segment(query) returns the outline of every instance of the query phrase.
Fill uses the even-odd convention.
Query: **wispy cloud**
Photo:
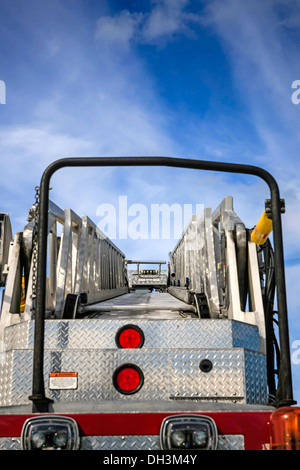
[[[287,214],[283,217],[288,239],[288,255],[296,258],[298,230],[293,221],[299,216],[299,191],[297,178],[299,134],[297,123],[300,109],[291,102],[291,82],[297,78],[296,48],[285,33],[287,27],[295,34],[298,2],[283,1],[249,2],[211,0],[199,11],[186,0],[165,0],[150,3],[146,11],[121,10],[108,15],[107,11],[89,24],[85,17],[78,36],[72,33],[74,16],[64,29],[63,35],[54,33],[53,27],[47,24],[48,33],[42,43],[48,52],[47,65],[61,71],[49,85],[48,95],[36,93],[35,99],[30,105],[26,125],[25,120],[2,127],[1,153],[18,164],[22,174],[29,168],[25,179],[34,184],[45,163],[62,156],[90,155],[171,155],[259,164],[263,165],[278,177],[283,197],[287,197]],[[157,79],[147,67],[147,59],[132,46],[151,44],[156,51],[162,46],[172,45],[172,41],[181,37],[190,37],[192,47],[197,47],[199,31],[204,29],[218,37],[229,61],[228,69],[233,78],[233,87],[244,107],[240,110],[228,105],[228,113],[222,113],[222,90],[218,101],[205,114],[195,110],[194,114],[178,114],[166,99],[161,99]],[[182,201],[190,202],[194,196],[203,203],[203,196],[193,192],[189,184],[190,176],[168,181]],[[230,179],[225,183],[224,194],[238,194],[236,205],[242,208],[246,200],[242,181]],[[215,194],[220,185],[220,177],[207,176],[206,202],[213,207],[220,201]],[[263,207],[263,198],[256,193],[251,200],[251,207],[257,208],[255,212],[247,211],[250,225]],[[148,175],[134,170],[128,184],[122,183],[122,188],[131,196],[134,182],[142,190],[137,183]],[[7,181],[14,180],[16,188],[24,178],[4,163]],[[93,201],[93,187],[98,185],[97,179],[91,178],[85,189],[88,200]],[[72,197],[71,190],[59,193],[68,204]],[[166,183],[161,197],[167,200],[171,192]],[[108,199],[115,193],[103,182]],[[99,193],[97,201],[91,202],[93,210],[105,194]],[[194,69],[201,69],[201,55]],[[64,21],[69,17],[60,8]],[[92,26],[91,31],[87,34],[87,26]],[[189,189],[193,197],[186,197]]]
[[[263,145],[263,152],[253,158],[270,171],[278,180],[282,195],[286,199],[287,211],[283,218],[286,238],[286,250],[289,256],[294,256],[299,249],[299,238],[300,200],[299,178],[300,162],[298,156],[300,140],[299,126],[300,108],[291,102],[292,82],[300,76],[299,63],[296,59],[297,55],[297,43],[292,40],[300,35],[299,22],[300,3],[287,0],[282,1],[268,0],[262,2],[254,0],[246,3],[235,0],[222,1],[214,0],[207,3],[205,18],[207,26],[217,33],[232,64],[233,79],[248,112],[249,116]]]
[[[34,200],[34,190],[46,166],[55,159],[68,156],[151,155],[181,156],[261,165],[275,175],[288,209],[283,218],[286,257],[288,261],[287,280],[291,320],[297,325],[299,289],[296,281],[299,277],[300,200],[299,177],[300,105],[292,104],[292,82],[300,78],[299,52],[300,28],[300,0],[208,0],[196,2],[185,0],[159,0],[147,2],[116,2],[122,7],[116,11],[109,2],[72,2],[72,9],[57,0],[46,3],[38,0],[18,1],[2,0],[3,18],[0,27],[1,43],[6,44],[0,51],[2,80],[6,83],[6,104],[0,106],[1,210],[11,213],[14,231],[21,230],[26,222],[27,212]],[[88,214],[97,224],[97,206],[102,203],[118,204],[118,196],[127,195],[129,204],[142,203],[148,207],[152,203],[204,204],[214,209],[226,195],[233,195],[235,210],[249,228],[253,226],[263,210],[268,191],[264,183],[212,173],[207,174],[171,169],[106,169],[100,170],[64,170],[55,175],[50,198],[63,207],[72,207],[79,215]],[[129,257],[152,256],[165,258],[174,245],[167,240],[134,242],[122,239],[121,248]],[[194,81],[189,90],[187,83],[188,74],[194,74]],[[174,95],[167,93],[173,84]],[[172,58],[164,68],[164,60]],[[180,77],[174,86],[172,79]],[[292,331],[298,334],[298,327]]]
[[[113,16],[104,16],[98,19],[97,24],[95,35],[97,39],[101,39],[104,43],[115,44],[127,47],[131,40],[137,33],[143,20],[144,16],[143,14],[133,13],[125,10]]]
[[[147,16],[142,29],[142,37],[144,41],[150,43],[155,42],[158,40],[165,39],[170,40],[180,34],[188,35],[189,36],[193,35],[193,28],[195,24],[199,23],[201,16],[193,13],[188,12],[184,9],[189,5],[189,0],[166,0],[164,1],[158,1],[149,15]]]
[[[293,137],[290,143],[298,144],[299,134],[298,127],[299,109],[291,104],[292,84],[299,74],[299,64],[297,60],[297,46],[293,40],[300,34],[299,26],[295,29],[291,29],[290,34],[286,34],[288,24],[295,24],[295,19],[299,14],[300,6],[299,2],[268,0],[262,2],[255,0],[245,3],[234,0],[224,2],[217,0],[207,3],[206,18],[207,24],[215,30],[224,43],[224,47],[232,62],[233,68],[233,77],[236,86],[240,91],[240,96],[247,106],[257,130],[266,144],[266,148],[271,150],[273,157],[278,156],[276,163],[281,164],[282,156],[276,150],[276,143],[282,149],[282,138]]]
[[[201,21],[201,16],[197,14],[186,11],[186,7],[190,4],[188,0],[159,0],[151,3],[155,6],[147,12],[139,13],[134,13],[124,10],[114,15],[100,17],[97,23],[96,37],[101,39],[105,42],[116,44],[126,47],[132,42],[147,44],[162,44],[163,41],[169,42],[177,36],[182,34],[190,36],[193,35],[193,26]]]

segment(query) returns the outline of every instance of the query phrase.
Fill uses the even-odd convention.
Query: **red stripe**
[[[81,436],[101,436],[124,435],[159,435],[162,420],[166,417],[177,413],[106,413],[102,414],[98,414],[70,414],[66,415],[75,419],[79,427]],[[267,427],[270,415],[270,412],[218,412],[216,413],[199,413],[213,418],[220,434],[233,434],[244,435],[245,443],[245,448],[251,450],[261,450],[262,444],[268,441],[267,432]],[[0,437],[19,437],[21,434],[22,427],[26,419],[34,415],[0,415]]]

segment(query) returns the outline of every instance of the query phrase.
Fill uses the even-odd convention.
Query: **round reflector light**
[[[133,364],[123,364],[115,370],[113,377],[113,382],[116,389],[121,393],[129,395],[138,392],[143,385],[144,381],[144,377],[142,372],[140,368]]]
[[[138,326],[134,325],[125,325],[125,326],[118,330],[116,337],[116,343],[119,348],[140,348],[143,346],[144,342],[144,335],[142,331]]]

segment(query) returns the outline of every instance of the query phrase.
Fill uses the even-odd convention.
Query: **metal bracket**
[[[272,219],[272,212],[271,203],[271,199],[266,199],[265,202],[265,210],[268,218],[271,219]],[[283,215],[285,212],[285,199],[280,199],[280,210]]]
[[[194,295],[194,299],[199,317],[200,318],[210,318],[209,306],[207,301],[206,294],[204,293],[195,293]]]

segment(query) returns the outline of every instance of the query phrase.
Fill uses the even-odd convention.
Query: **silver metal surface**
[[[2,451],[15,450],[19,451],[22,450],[21,439],[21,437],[17,438],[5,437],[4,438],[0,438],[0,450]]]
[[[256,249],[252,241],[247,239],[247,232],[244,225],[233,209],[233,202],[232,197],[226,197],[213,213],[210,208],[204,209],[203,213],[198,217],[194,215],[170,256],[170,264],[172,268],[172,283],[174,288],[182,287],[188,285],[189,291],[205,294],[208,301],[210,317],[217,318],[221,316],[259,326],[261,352],[265,352],[265,332],[264,313]],[[246,310],[250,305],[251,311]]]
[[[135,292],[127,294],[127,262],[122,252],[109,241],[87,217],[80,218],[69,209],[63,211],[51,202],[49,208],[49,250],[45,334],[44,373],[46,396],[53,400],[53,407],[67,407],[71,405],[77,410],[84,408],[89,412],[101,405],[107,411],[115,408],[135,411],[141,407],[145,409],[179,405],[183,408],[200,403],[204,407],[208,405],[254,406],[267,404],[266,359],[264,352],[264,321],[256,253],[252,245],[245,241],[245,228],[234,212],[231,198],[226,198],[213,215],[211,209],[205,209],[201,217],[194,216],[171,256],[171,267],[175,274],[175,283],[168,293]],[[30,272],[25,311],[14,313],[20,297],[14,290],[19,283],[20,271],[19,267],[21,239],[17,236],[11,254],[11,264],[8,273],[6,295],[0,322],[3,334],[4,350],[0,357],[0,407],[28,406],[32,383],[32,364],[34,333],[31,290],[32,268]],[[82,440],[82,448],[118,449],[143,448],[151,450],[158,448],[158,436],[85,436]],[[136,364],[144,373],[144,385],[135,395],[124,395],[115,389],[112,378],[116,368],[125,363]],[[145,338],[141,349],[118,349],[115,338],[118,330],[128,323],[141,327]],[[69,320],[62,318],[67,293],[87,295],[89,306],[82,302],[80,313],[88,316]],[[200,319],[196,309],[190,302],[190,293],[206,293],[211,319]],[[245,246],[249,259],[249,289],[252,312],[243,310],[243,287],[240,274],[244,272]],[[49,373],[76,372],[76,386],[49,383]],[[243,436],[219,436],[219,448],[244,448]],[[18,448],[20,439],[0,439],[0,448]],[[30,247],[31,234],[29,227],[22,240]],[[211,368],[205,370],[199,367],[203,360],[210,361]],[[226,239],[226,250],[222,251],[220,230]],[[61,238],[58,232],[58,225],[62,226]],[[149,282],[142,278],[141,285]]]
[[[10,246],[13,239],[11,223],[9,215],[6,213],[0,213],[0,286],[5,286],[7,273],[7,269],[6,271],[9,256]]]
[[[144,435],[140,436],[86,436],[81,439],[81,450],[138,450],[155,451],[160,450],[159,440],[159,436],[153,435]],[[217,450],[244,450],[244,436],[240,435],[219,435]]]
[[[143,330],[145,338],[144,348],[172,348],[185,350],[198,348],[205,349],[219,349],[244,348],[254,351],[259,351],[259,340],[258,329],[254,326],[230,320],[217,320],[190,318],[184,318],[177,314],[170,319],[162,319],[158,317],[151,319],[151,315],[140,318],[131,315],[124,318],[117,316],[116,319],[112,313],[109,318],[102,316],[96,319],[68,320],[45,320],[45,350],[82,349],[96,350],[101,349],[112,349],[117,348],[115,336],[119,328],[127,324],[133,324],[138,326]],[[34,333],[34,320],[7,327],[5,339],[6,351],[33,349]]]
[[[107,450],[111,451],[118,450],[138,450],[155,451],[160,450],[159,443],[159,435],[139,435],[135,436],[129,435],[131,436],[85,436],[81,437],[81,441],[80,450]],[[217,450],[244,450],[244,436],[240,435],[219,435]],[[22,450],[21,442],[21,438],[12,438],[8,437],[6,438],[0,438],[0,450]]]
[[[81,439],[81,450],[144,450],[148,451],[155,450],[160,450],[159,443],[159,436],[153,435],[137,435],[135,436],[86,436]]]
[[[78,294],[82,292],[94,293],[106,289],[117,289],[125,286],[126,279],[125,274],[125,256],[98,228],[86,215],[80,218],[70,210],[66,208],[62,237],[58,254],[55,314],[56,318],[61,317],[66,296],[69,293]]]
[[[217,317],[220,313],[220,305],[218,291],[214,244],[211,209],[207,208],[199,218],[194,215],[186,228],[182,237],[178,242],[172,253],[170,254],[171,264],[174,271],[173,286],[186,286],[187,280],[189,289],[194,292],[201,293],[205,292],[209,302],[211,317]]]
[[[21,263],[20,258],[22,239],[21,233],[16,233],[14,240],[11,244],[9,252],[9,256],[7,268],[7,279],[5,289],[2,293],[2,306],[0,320],[0,341],[3,341],[4,331],[6,327],[18,321],[19,315],[21,296]]]
[[[80,217],[70,209],[62,210],[50,200],[48,215],[48,244],[46,304],[46,317],[62,318],[66,296],[72,294],[88,293],[88,299],[101,298],[102,292],[110,290],[112,297],[114,290],[118,295],[119,289],[126,288],[128,283],[126,270],[125,255],[99,229],[87,216]],[[32,238],[33,224],[31,220],[24,229],[24,233],[17,233],[10,248],[10,257],[6,274],[6,287],[1,309],[0,326],[0,341],[3,340],[3,333],[5,328],[10,325],[31,319],[33,315],[33,274],[34,266],[32,254]],[[21,288],[21,264],[26,258],[26,271],[28,275],[28,282],[26,286],[26,296],[24,312],[20,310]],[[0,241],[0,257],[1,255],[1,239]]]
[[[77,350],[71,349],[45,351],[45,379],[47,396],[57,402],[73,403],[78,402],[97,403],[101,401],[111,400],[116,402],[125,400],[132,401],[151,401],[184,399],[188,400],[250,403],[255,404],[267,404],[267,388],[265,382],[265,358],[259,353],[236,348],[231,350],[222,349],[216,350],[191,349],[184,351],[177,349],[104,350],[86,349]],[[24,404],[28,402],[31,386],[32,350],[25,351],[14,351],[7,353],[6,373],[1,373],[2,380],[1,387],[1,406]],[[112,377],[117,367],[126,363],[132,363],[140,367],[144,375],[144,384],[138,393],[129,396],[119,393],[114,387]],[[78,376],[78,389],[70,389],[52,390],[48,389],[49,377],[50,372],[76,372]],[[212,361],[213,369],[208,373],[202,372],[199,367],[200,361],[204,359]]]
[[[232,320],[216,319],[202,319],[180,316],[177,309],[183,302],[167,294],[156,294],[128,294],[113,300],[113,305],[122,304],[132,295],[142,309],[144,299],[156,306],[162,304],[164,299],[168,306],[176,307],[169,319],[164,319],[165,312],[154,317],[149,313],[145,312],[141,315],[130,312],[123,316],[116,312],[105,313],[98,318],[67,320],[54,319],[45,321],[45,382],[48,386],[50,372],[76,372],[78,376],[78,388],[74,390],[47,390],[47,395],[56,402],[85,402],[96,403],[100,401],[114,400],[118,401],[131,400],[143,401],[170,400],[226,401],[257,404],[265,404],[267,399],[265,365],[265,356],[259,352],[259,333],[257,327]],[[34,330],[34,320],[7,327],[5,333],[5,358],[0,365],[0,406],[26,404],[30,395]],[[142,369],[145,377],[145,383],[141,390],[132,397],[123,395],[116,391],[112,382],[112,376],[115,369],[125,362],[134,363]],[[143,348],[136,350],[126,350],[118,349],[116,341],[116,332],[127,324],[133,324],[140,327],[145,337]],[[213,367],[209,373],[202,372],[198,366],[203,359],[211,360]]]
[[[92,312],[99,311],[103,312],[120,311],[128,311],[130,313],[134,311],[143,314],[143,312],[155,312],[163,310],[166,311],[174,311],[178,317],[178,312],[187,311],[195,312],[196,310],[194,306],[178,299],[168,293],[162,292],[155,292],[141,291],[137,290],[137,291],[120,296],[116,298],[91,305],[83,308],[83,312]]]

